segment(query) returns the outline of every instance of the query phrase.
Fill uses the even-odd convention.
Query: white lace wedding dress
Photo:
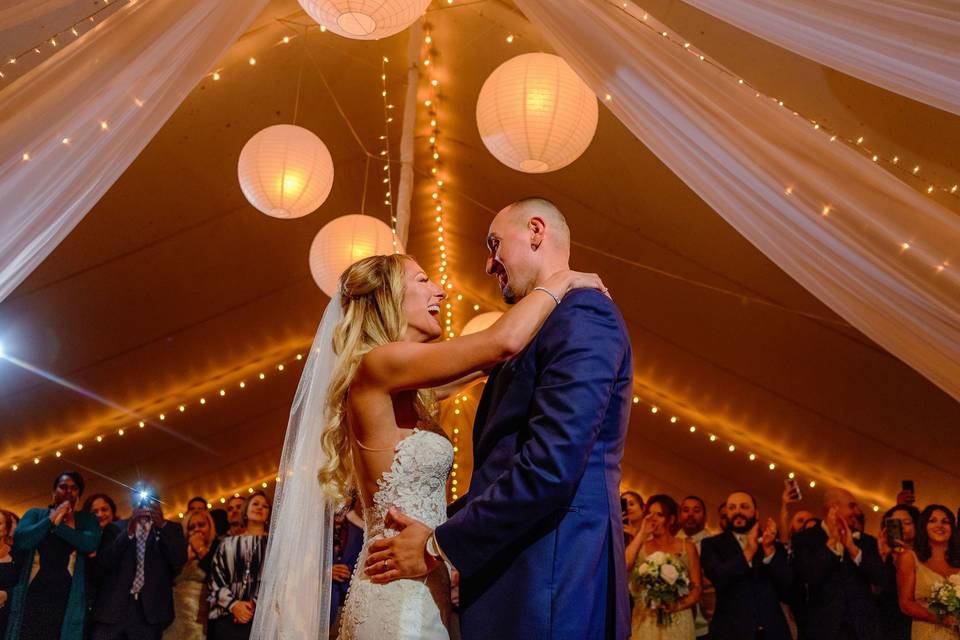
[[[341,640],[383,640],[446,639],[459,636],[451,622],[450,585],[447,569],[442,565],[427,577],[414,580],[399,580],[386,584],[373,584],[364,572],[368,546],[375,540],[396,535],[396,531],[384,527],[384,519],[390,506],[396,506],[409,516],[434,529],[446,519],[445,489],[453,458],[452,444],[441,434],[417,428],[396,446],[391,468],[378,481],[379,490],[373,498],[373,507],[365,511],[364,545],[357,562],[346,599],[339,636]]]

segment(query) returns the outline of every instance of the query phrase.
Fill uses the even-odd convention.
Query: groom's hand
[[[399,531],[397,536],[376,541],[369,547],[369,555],[365,565],[365,571],[373,583],[381,584],[404,578],[417,578],[428,574],[440,563],[426,551],[426,543],[432,533],[431,529],[422,523],[402,513],[395,507],[391,507],[385,519],[385,527]]]

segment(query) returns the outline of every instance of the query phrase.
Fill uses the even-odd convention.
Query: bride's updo
[[[354,489],[354,466],[346,410],[348,392],[363,356],[375,347],[401,340],[408,326],[402,310],[405,284],[405,261],[414,259],[403,254],[373,256],[360,260],[346,269],[339,279],[339,290],[344,316],[334,331],[333,346],[337,361],[331,379],[327,401],[327,415],[330,422],[320,442],[328,461],[318,471],[319,480],[326,493],[339,504],[346,502]],[[426,406],[425,398],[422,393],[421,402]]]

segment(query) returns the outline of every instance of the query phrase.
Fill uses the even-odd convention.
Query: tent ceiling
[[[221,80],[204,79],[129,169],[47,261],[0,306],[0,340],[16,357],[126,408],[151,413],[157,426],[117,436],[136,422],[96,400],[0,360],[0,505],[20,510],[44,502],[49,479],[62,466],[78,466],[131,485],[138,477],[155,483],[174,508],[194,494],[221,495],[273,474],[300,368],[292,356],[307,346],[327,300],[311,280],[305,256],[319,227],[338,215],[360,211],[366,157],[337,108],[338,103],[364,146],[376,151],[384,125],[379,93],[380,57],[387,55],[391,100],[402,104],[407,40],[405,33],[380,42],[356,42],[312,30],[297,122],[319,134],[331,151],[337,168],[333,192],[320,211],[289,222],[262,216],[245,202],[236,180],[236,159],[246,139],[265,126],[292,120],[303,39],[279,42],[309,20],[293,0],[276,0],[219,64]],[[699,493],[714,505],[729,488],[748,487],[773,506],[788,468],[821,484],[842,480],[857,490],[868,504],[889,502],[903,478],[915,478],[921,499],[957,503],[960,408],[956,402],[834,315],[739,235],[665,167],[604,108],[594,142],[581,159],[559,172],[536,176],[514,173],[488,155],[476,131],[473,108],[483,80],[498,64],[518,53],[547,49],[541,38],[509,2],[458,2],[429,11],[442,93],[440,121],[446,195],[446,233],[453,280],[466,299],[455,308],[458,328],[475,312],[501,308],[493,281],[483,275],[483,238],[494,211],[520,197],[539,194],[557,201],[575,232],[574,267],[601,273],[628,321],[634,347],[637,395],[624,464],[625,483],[646,492]],[[650,0],[645,8],[752,83],[822,121],[918,164],[942,183],[955,178],[960,161],[958,118],[891,94],[776,48],[673,0]],[[439,263],[429,198],[426,114],[418,114],[417,180],[409,249],[433,273]],[[387,219],[379,176],[371,167],[365,212]],[[90,488],[121,492],[104,479],[95,479]],[[64,450],[64,462],[48,456],[53,447]],[[184,414],[175,409],[183,397],[190,400]],[[795,312],[749,301],[760,298]]]

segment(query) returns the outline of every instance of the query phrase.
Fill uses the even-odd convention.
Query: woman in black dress
[[[263,566],[267,539],[267,528],[270,512],[270,501],[263,492],[257,491],[248,498],[244,506],[242,520],[243,534],[225,537],[214,555],[209,581],[210,605],[208,632],[208,640],[247,640],[250,635]]]
[[[4,640],[9,613],[9,604],[12,590],[17,583],[19,576],[17,569],[17,565],[14,561],[11,552],[13,537],[19,517],[8,511],[0,510],[0,640]]]

